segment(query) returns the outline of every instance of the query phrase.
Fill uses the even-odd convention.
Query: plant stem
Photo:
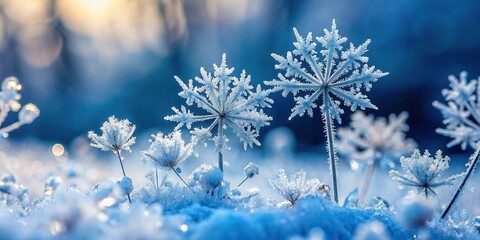
[[[248,178],[249,177],[245,177],[237,186],[237,188],[241,186]]]
[[[477,144],[477,148],[473,156],[473,161],[470,165],[467,171],[467,173],[465,177],[457,190],[454,196],[447,207],[443,213],[441,217],[441,219],[444,219],[447,215],[450,210],[453,206],[457,199],[460,195],[463,190],[464,186],[465,188],[466,183],[470,176],[473,172],[478,162],[480,157],[479,154],[480,150],[480,146],[478,145]]]
[[[122,160],[120,153],[120,150],[117,149],[116,152],[117,155],[120,163],[124,178],[125,177],[127,177],[125,171]],[[127,193],[127,198],[128,196],[129,203],[131,203],[131,200],[130,195],[131,194]]]
[[[361,202],[365,202],[364,201],[370,185],[376,165],[376,160],[374,160],[373,163],[369,164],[368,165],[366,170],[364,176],[362,183],[361,190],[359,197],[359,201]]]
[[[218,166],[223,173],[223,156],[222,152],[218,152]]]
[[[195,195],[195,192],[193,190],[180,175],[176,170],[175,168],[171,167],[171,168],[180,179]]]
[[[159,185],[158,174],[158,168],[159,167],[155,166],[155,173],[156,179],[156,183],[157,191],[159,189]]]
[[[334,144],[334,134],[331,116],[330,110],[327,106],[324,109],[324,115],[326,127],[327,141],[327,146],[328,158],[329,160],[332,179],[333,185],[334,199],[337,204],[338,202],[337,177],[336,160],[336,158]]]

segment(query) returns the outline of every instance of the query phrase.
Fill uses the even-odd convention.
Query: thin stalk
[[[425,198],[428,199],[428,187],[423,188],[425,189]]]
[[[159,185],[158,172],[158,168],[159,167],[155,166],[155,171],[156,183],[157,191],[159,189]]]
[[[237,186],[237,188],[241,186],[249,177],[245,177]]]
[[[223,173],[223,156],[222,152],[218,152],[218,166]]]
[[[334,136],[332,122],[331,115],[330,111],[328,107],[325,107],[324,114],[325,119],[326,123],[327,145],[327,149],[330,166],[332,178],[333,185],[334,199],[337,204],[338,202],[337,178],[336,159],[334,145]]]
[[[195,194],[195,192],[193,190],[180,175],[176,170],[175,168],[171,167],[171,168],[183,183]]]
[[[222,152],[224,145],[223,147],[224,142],[223,127],[223,120],[224,119],[220,118],[218,126],[218,133],[219,142],[223,143],[222,144],[222,145],[219,152],[218,153],[218,166],[223,173],[223,156]]]
[[[474,154],[473,162],[470,165],[467,171],[467,173],[461,184],[457,190],[454,196],[447,207],[443,213],[441,217],[441,219],[444,219],[448,214],[448,213],[453,206],[457,199],[460,195],[463,190],[464,186],[465,188],[466,183],[470,176],[473,172],[479,160],[480,156],[479,154],[480,150],[480,146],[478,145],[477,144],[477,149]]]
[[[116,153],[117,155],[121,166],[122,172],[124,177],[127,177],[125,171],[122,160],[120,153],[120,152],[117,148]],[[129,203],[131,203],[131,200],[130,195],[131,194],[127,193],[127,198],[128,196]]]
[[[8,133],[19,128],[23,125],[23,123],[18,121],[18,122],[13,123],[10,125],[0,129],[0,134]]]
[[[373,163],[369,164],[364,174],[364,177],[362,182],[361,191],[359,197],[359,201],[362,202],[364,201],[370,185],[374,172],[376,166],[376,162],[374,159]]]

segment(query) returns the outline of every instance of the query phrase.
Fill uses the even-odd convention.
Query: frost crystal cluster
[[[21,90],[22,86],[19,81],[16,77],[8,77],[3,80],[1,85],[0,98],[0,134],[7,137],[9,132],[19,128],[23,125],[32,123],[35,119],[39,116],[40,112],[36,105],[29,103],[23,106],[18,102],[21,98],[21,95],[17,92]],[[10,111],[18,112],[18,121],[11,124],[7,126],[3,127],[2,126]]]
[[[419,194],[424,192],[426,199],[430,193],[436,196],[434,189],[445,185],[450,186],[452,185],[454,180],[463,176],[463,173],[451,176],[443,179],[439,179],[444,171],[448,168],[450,159],[448,156],[442,157],[442,153],[439,149],[433,158],[427,150],[422,156],[420,152],[417,148],[410,157],[401,157],[400,162],[405,173],[404,175],[399,172],[394,170],[389,171],[393,180],[397,181],[402,187],[408,187],[415,188]]]
[[[321,186],[321,182],[317,179],[306,179],[306,172],[302,170],[294,173],[289,176],[286,175],[284,169],[280,169],[275,179],[273,180],[269,180],[270,185],[284,198],[292,205],[293,205],[301,198],[306,196],[310,194],[314,194],[319,191],[319,187]]]
[[[151,144],[146,150],[142,152],[142,157],[146,160],[152,161],[156,166],[162,168],[170,170],[178,166],[178,164],[185,160],[192,154],[193,150],[193,143],[187,143],[182,139],[180,131],[176,131],[168,135],[164,135],[163,133],[159,133],[152,136],[153,140],[150,140]]]
[[[368,92],[371,88],[373,82],[388,74],[367,65],[368,57],[363,55],[367,52],[368,40],[356,48],[351,42],[349,48],[343,51],[343,45],[348,39],[339,35],[334,19],[330,30],[324,29],[325,36],[315,38],[322,47],[319,57],[316,49],[317,43],[313,40],[312,33],[308,33],[305,38],[298,33],[297,29],[293,29],[296,39],[294,43],[295,50],[287,52],[286,57],[275,54],[271,55],[277,62],[275,68],[286,72],[278,74],[278,79],[264,82],[267,85],[272,86],[274,90],[281,91],[284,98],[291,92],[296,102],[289,119],[298,116],[302,116],[307,112],[309,116],[313,118],[313,109],[318,107],[322,110],[327,136],[327,149],[329,156],[330,168],[333,180],[334,198],[338,203],[336,168],[336,147],[334,141],[335,130],[333,124],[333,119],[340,123],[340,115],[345,111],[339,106],[342,102],[354,112],[358,107],[362,109],[368,108],[377,109],[361,91],[362,86]],[[322,104],[316,103],[319,98]],[[303,96],[298,94],[304,92]],[[319,60],[320,56],[324,60]]]
[[[107,121],[103,123],[102,127],[99,129],[102,131],[102,135],[98,135],[92,131],[89,131],[88,136],[92,141],[91,146],[101,149],[103,151],[111,151],[115,152],[125,150],[123,151],[131,152],[131,147],[135,142],[136,137],[132,137],[136,127],[127,119],[122,120],[118,120],[115,116],[110,116]]]
[[[226,54],[223,54],[220,66],[213,64],[214,70],[213,75],[209,73],[203,68],[200,69],[201,77],[195,77],[195,81],[191,79],[185,84],[180,78],[174,77],[183,90],[178,95],[185,99],[188,106],[195,104],[198,108],[205,110],[207,113],[203,115],[195,115],[183,105],[180,109],[173,107],[174,115],[165,117],[166,120],[178,122],[177,130],[185,125],[189,130],[194,122],[211,121],[211,124],[206,128],[202,127],[193,129],[192,133],[198,141],[214,140],[216,150],[219,154],[219,168],[223,170],[222,152],[227,148],[228,139],[225,133],[227,127],[232,129],[243,143],[246,150],[247,146],[261,145],[257,138],[261,127],[269,125],[269,121],[273,119],[263,112],[262,108],[267,107],[271,107],[273,100],[268,97],[270,90],[262,90],[260,85],[257,85],[256,90],[250,83],[251,77],[243,70],[239,78],[231,75],[235,68],[228,68],[226,62]],[[211,136],[216,127],[216,136]]]
[[[403,112],[398,115],[392,114],[387,119],[382,117],[376,118],[372,115],[366,115],[363,111],[355,112],[351,117],[352,120],[349,128],[340,128],[338,132],[339,139],[338,143],[339,151],[351,160],[360,162],[366,164],[379,164],[390,167],[392,162],[397,161],[403,155],[412,153],[416,146],[414,139],[407,139],[405,134],[409,127],[406,123],[408,116],[408,112]]]
[[[462,71],[459,79],[452,75],[448,77],[450,84],[450,89],[446,89],[442,90],[442,94],[447,102],[448,106],[437,101],[433,101],[433,106],[441,111],[444,119],[443,122],[447,127],[443,129],[439,127],[436,131],[440,134],[454,139],[446,146],[451,147],[457,145],[461,145],[462,150],[465,150],[468,144],[475,150],[475,143],[480,140],[480,76],[478,80],[473,79],[467,82],[467,72]]]

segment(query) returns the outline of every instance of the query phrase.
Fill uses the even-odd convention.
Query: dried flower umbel
[[[173,107],[172,109],[175,114],[170,116],[165,117],[166,120],[178,122],[176,130],[185,125],[189,130],[195,122],[213,121],[208,127],[194,128],[191,132],[195,137],[198,142],[212,140],[215,144],[218,155],[218,166],[223,172],[223,153],[227,147],[228,138],[225,133],[225,129],[229,128],[233,130],[244,145],[245,150],[249,146],[260,145],[258,139],[259,133],[259,129],[264,126],[268,126],[272,118],[263,112],[263,108],[272,106],[273,100],[268,97],[270,90],[262,90],[259,84],[253,92],[254,87],[250,83],[251,77],[243,70],[239,78],[231,76],[235,68],[228,68],[226,62],[226,54],[222,54],[222,63],[218,66],[214,64],[214,74],[206,72],[204,68],[200,68],[201,76],[194,79],[200,86],[194,86],[194,81],[190,79],[188,83],[184,83],[180,78],[174,77],[183,90],[178,95],[186,99],[186,103],[190,106],[194,104],[199,108],[208,112],[204,115],[195,115],[183,105],[180,109]],[[217,128],[216,137],[211,133]]]
[[[9,132],[19,128],[23,125],[32,123],[35,119],[39,116],[40,112],[36,105],[29,103],[23,106],[18,102],[21,98],[21,95],[17,92],[21,90],[22,86],[19,81],[16,77],[8,77],[3,80],[1,87],[0,96],[0,135],[7,137]],[[15,122],[5,127],[1,127],[8,115],[8,113],[13,111],[14,112],[18,112],[18,121]]]
[[[103,151],[111,151],[117,155],[122,171],[124,177],[127,178],[123,164],[123,159],[121,155],[121,150],[131,152],[131,147],[135,142],[136,137],[132,137],[136,127],[130,121],[126,119],[122,120],[118,120],[115,116],[110,116],[107,121],[103,123],[102,127],[99,129],[103,132],[100,136],[91,131],[88,132],[88,137],[92,140],[91,146],[101,149]],[[131,203],[130,193],[127,193],[128,200]]]
[[[158,176],[157,169],[160,168],[168,170],[172,170],[189,189],[193,191],[192,189],[181,176],[177,170],[178,164],[190,157],[193,151],[194,141],[187,143],[182,139],[180,131],[176,131],[168,135],[164,135],[163,133],[158,133],[152,136],[151,144],[146,150],[142,152],[143,159],[153,162],[156,168],[156,174],[157,186],[158,184]]]
[[[373,115],[365,115],[361,110],[351,115],[352,120],[349,128],[340,128],[338,132],[339,138],[338,145],[340,154],[346,156],[352,163],[366,165],[364,176],[358,201],[363,202],[366,196],[375,169],[379,167],[393,168],[394,164],[402,155],[409,154],[415,149],[416,145],[415,140],[406,138],[405,134],[409,127],[405,122],[408,117],[408,112],[403,112],[398,115],[392,114],[387,119],[382,117],[374,118]]]
[[[450,159],[448,156],[442,157],[442,153],[439,149],[433,158],[427,150],[423,156],[417,148],[410,157],[401,157],[400,162],[405,173],[404,175],[399,172],[394,170],[389,171],[393,180],[397,181],[401,187],[410,187],[416,189],[419,194],[424,193],[426,198],[428,198],[429,194],[436,196],[437,195],[434,189],[443,186],[451,186],[455,180],[465,175],[464,173],[453,175],[447,178],[440,179],[443,173],[449,166]]]
[[[324,60],[320,61],[316,51],[317,42],[313,41],[312,33],[308,33],[305,39],[298,33],[297,29],[293,29],[296,39],[294,43],[295,50],[287,52],[286,57],[275,54],[271,55],[277,62],[275,68],[286,72],[278,74],[278,80],[265,81],[266,85],[272,86],[274,90],[281,91],[284,98],[291,92],[296,102],[289,119],[298,116],[302,116],[306,113],[313,118],[313,109],[319,107],[322,112],[327,142],[327,151],[333,185],[334,200],[338,203],[337,176],[336,164],[338,159],[336,153],[334,119],[341,123],[340,115],[344,112],[340,105],[342,103],[353,111],[359,108],[363,109],[368,108],[377,109],[361,91],[362,86],[368,92],[371,88],[373,82],[388,74],[367,65],[368,57],[364,56],[367,51],[367,47],[371,40],[368,40],[357,48],[351,44],[349,49],[342,51],[347,38],[339,36],[335,21],[333,19],[331,30],[324,29],[325,36],[315,38],[323,48],[320,53]],[[297,96],[300,92],[308,92],[302,96]],[[321,100],[321,104],[317,105],[317,100]]]

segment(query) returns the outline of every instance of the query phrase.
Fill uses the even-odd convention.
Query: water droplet
[[[64,146],[60,144],[56,143],[58,144],[54,144],[52,148],[52,152],[54,156],[59,157],[63,155],[65,151]]]
[[[98,206],[101,210],[102,209],[108,208],[116,204],[116,202],[117,202],[115,198],[111,196],[108,196],[102,199],[98,202]]]
[[[50,225],[50,231],[52,235],[58,235],[64,233],[66,229],[64,224],[59,221],[55,221],[57,220],[53,221],[52,221]]]
[[[355,171],[359,169],[359,163],[356,161],[350,161],[350,165],[351,169]]]
[[[188,230],[188,225],[184,224],[183,223],[180,227],[180,230],[183,232],[187,232]]]

